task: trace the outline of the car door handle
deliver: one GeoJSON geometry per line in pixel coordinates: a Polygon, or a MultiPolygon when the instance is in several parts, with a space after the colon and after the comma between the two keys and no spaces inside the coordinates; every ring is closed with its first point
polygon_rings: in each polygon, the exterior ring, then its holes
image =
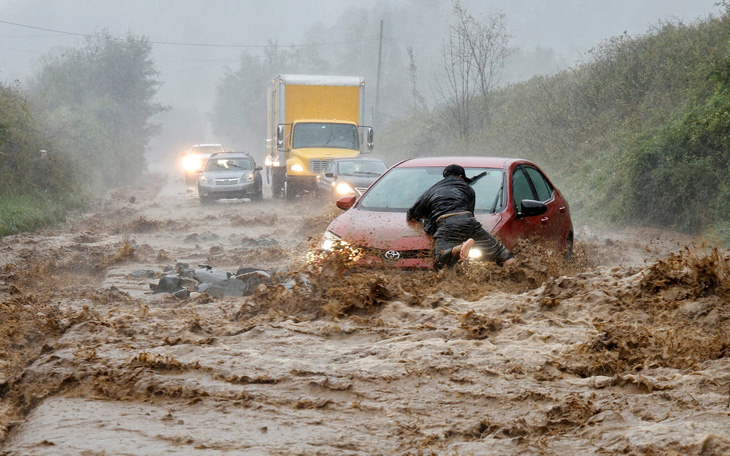
{"type": "Polygon", "coordinates": [[[542,217],[544,218],[540,218],[542,219],[540,220],[542,224],[547,224],[548,220],[549,222],[549,217],[542,217]]]}
{"type": "Polygon", "coordinates": [[[559,210],[561,213],[565,213],[566,209],[566,207],[565,206],[561,206],[560,205],[559,210]]]}

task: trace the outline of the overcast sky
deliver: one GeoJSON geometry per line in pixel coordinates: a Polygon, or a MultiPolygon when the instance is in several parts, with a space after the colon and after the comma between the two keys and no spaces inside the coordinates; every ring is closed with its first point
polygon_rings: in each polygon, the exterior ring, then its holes
{"type": "MultiPolygon", "coordinates": [[[[37,67],[39,58],[55,46],[71,46],[79,43],[83,36],[107,29],[117,36],[128,32],[149,37],[154,44],[152,56],[160,72],[160,101],[175,108],[205,110],[211,109],[216,84],[225,68],[236,69],[242,51],[259,52],[269,39],[281,45],[298,44],[318,25],[331,26],[345,15],[371,14],[374,19],[379,9],[395,5],[401,6],[404,14],[422,19],[409,22],[407,17],[397,22],[403,47],[413,45],[421,59],[435,59],[447,26],[451,2],[444,0],[395,0],[387,1],[327,0],[0,0],[0,81],[19,79],[22,83],[37,67]],[[209,47],[183,45],[178,43],[226,45],[209,47]],[[431,18],[431,24],[423,24],[423,17],[431,18]]],[[[679,20],[689,22],[717,13],[716,0],[461,0],[474,16],[500,11],[505,13],[513,44],[529,50],[538,46],[553,49],[568,66],[584,60],[586,51],[605,39],[627,32],[631,35],[642,34],[663,20],[679,20]]],[[[373,30],[374,40],[378,30],[373,30]]]]}

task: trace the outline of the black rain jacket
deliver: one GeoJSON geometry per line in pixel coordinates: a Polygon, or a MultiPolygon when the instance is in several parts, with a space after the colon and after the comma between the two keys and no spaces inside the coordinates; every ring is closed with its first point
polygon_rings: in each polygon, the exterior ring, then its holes
{"type": "Polygon", "coordinates": [[[437,229],[437,220],[440,216],[448,214],[467,211],[473,214],[475,207],[475,193],[472,187],[462,179],[456,176],[447,176],[426,191],[407,212],[407,221],[422,221],[425,232],[433,237],[437,229]]]}

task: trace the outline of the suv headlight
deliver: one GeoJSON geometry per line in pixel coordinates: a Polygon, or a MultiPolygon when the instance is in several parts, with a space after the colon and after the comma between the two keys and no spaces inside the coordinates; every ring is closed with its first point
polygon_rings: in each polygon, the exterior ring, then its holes
{"type": "Polygon", "coordinates": [[[200,175],[199,180],[199,181],[201,184],[205,184],[209,183],[209,179],[204,175],[200,175]]]}
{"type": "Polygon", "coordinates": [[[253,182],[255,179],[254,173],[252,172],[247,175],[246,180],[249,182],[253,182]]]}

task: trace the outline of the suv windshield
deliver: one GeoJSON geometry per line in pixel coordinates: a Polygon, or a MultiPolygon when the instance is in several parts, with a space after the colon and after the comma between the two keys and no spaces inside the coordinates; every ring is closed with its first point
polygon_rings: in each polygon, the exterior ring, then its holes
{"type": "Polygon", "coordinates": [[[387,166],[382,162],[370,160],[348,160],[346,161],[338,161],[338,175],[359,176],[378,176],[382,174],[387,170],[387,166]]]}
{"type": "Polygon", "coordinates": [[[340,148],[359,150],[359,143],[358,130],[356,126],[349,124],[327,123],[297,123],[294,128],[292,147],[296,149],[301,148],[323,147],[340,148]]]}
{"type": "MultiPolygon", "coordinates": [[[[406,212],[426,190],[443,178],[442,174],[444,167],[402,167],[392,169],[373,185],[363,196],[358,206],[359,208],[371,210],[400,211],[406,212]]],[[[487,174],[472,185],[476,194],[475,210],[491,212],[497,200],[495,211],[499,212],[502,208],[502,197],[497,201],[503,182],[503,169],[466,168],[466,175],[471,177],[487,170],[487,174]]]]}
{"type": "Polygon", "coordinates": [[[225,171],[229,170],[233,171],[238,170],[249,170],[253,169],[250,158],[245,157],[231,158],[219,157],[221,158],[212,158],[208,160],[205,171],[225,171]]]}

